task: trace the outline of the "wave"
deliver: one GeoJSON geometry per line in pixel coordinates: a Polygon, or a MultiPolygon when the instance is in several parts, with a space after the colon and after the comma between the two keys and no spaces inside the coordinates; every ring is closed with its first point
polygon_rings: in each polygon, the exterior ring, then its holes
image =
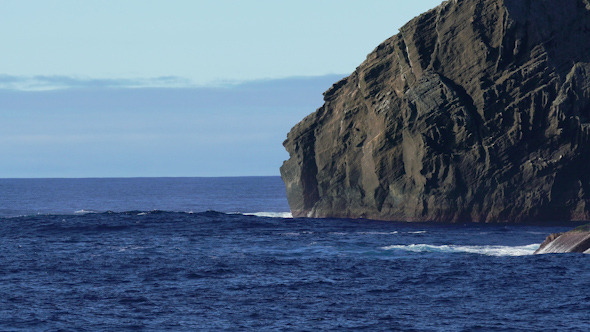
{"type": "Polygon", "coordinates": [[[16,211],[12,213],[0,214],[0,219],[8,219],[28,217],[51,216],[81,216],[89,214],[110,214],[133,215],[143,216],[147,215],[164,213],[179,214],[189,214],[208,215],[212,214],[227,215],[238,215],[253,216],[271,218],[275,218],[292,219],[293,217],[290,212],[254,212],[250,213],[232,212],[223,212],[211,210],[197,212],[193,211],[176,211],[156,210],[144,211],[140,210],[120,211],[113,211],[109,210],[105,211],[100,211],[89,209],[82,209],[71,212],[47,212],[25,211],[16,211]]]}
{"type": "Polygon", "coordinates": [[[94,210],[90,210],[80,209],[82,210],[78,210],[73,213],[76,215],[86,214],[95,213],[99,213],[99,212],[94,210]]]}
{"type": "Polygon", "coordinates": [[[384,231],[386,232],[380,231],[364,231],[360,232],[356,232],[357,234],[364,235],[394,235],[400,233],[397,231],[384,231]]]}
{"type": "Polygon", "coordinates": [[[379,249],[388,250],[399,250],[413,252],[429,252],[452,253],[470,253],[491,256],[521,256],[532,255],[539,246],[540,243],[521,246],[479,246],[457,245],[437,245],[421,244],[399,245],[393,245],[382,247],[379,249]]]}
{"type": "Polygon", "coordinates": [[[253,216],[262,217],[275,218],[292,219],[293,217],[291,213],[289,212],[256,212],[252,213],[237,213],[239,214],[253,216]]]}

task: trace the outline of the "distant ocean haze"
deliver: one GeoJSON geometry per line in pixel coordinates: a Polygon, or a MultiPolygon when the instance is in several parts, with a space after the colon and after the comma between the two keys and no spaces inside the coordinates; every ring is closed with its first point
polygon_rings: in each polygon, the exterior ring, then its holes
{"type": "Polygon", "coordinates": [[[189,88],[78,88],[43,91],[22,91],[0,90],[0,110],[3,120],[0,124],[0,153],[9,156],[0,167],[0,177],[32,177],[145,176],[214,176],[277,175],[282,161],[288,157],[281,145],[290,127],[322,105],[322,93],[343,75],[329,76],[258,81],[217,87],[189,88]]]}

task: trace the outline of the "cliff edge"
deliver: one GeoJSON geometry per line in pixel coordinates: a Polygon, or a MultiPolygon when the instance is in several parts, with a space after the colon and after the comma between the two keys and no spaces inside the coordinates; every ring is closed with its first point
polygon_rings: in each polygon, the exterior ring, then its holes
{"type": "Polygon", "coordinates": [[[379,45],[351,75],[333,85],[324,95],[325,104],[294,127],[283,144],[291,156],[281,167],[281,175],[286,185],[289,204],[295,217],[367,218],[384,220],[456,222],[530,222],[580,220],[590,220],[590,0],[450,0],[410,21],[397,34],[379,45]]]}

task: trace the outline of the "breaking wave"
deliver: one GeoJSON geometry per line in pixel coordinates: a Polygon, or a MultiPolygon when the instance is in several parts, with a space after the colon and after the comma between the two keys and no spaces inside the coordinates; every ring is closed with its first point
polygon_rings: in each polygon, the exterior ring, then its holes
{"type": "Polygon", "coordinates": [[[452,253],[470,253],[491,256],[521,256],[532,255],[539,246],[541,244],[533,244],[522,246],[479,246],[457,245],[440,245],[418,244],[411,244],[409,245],[393,245],[382,247],[380,248],[384,250],[397,250],[415,252],[429,252],[452,253]]]}
{"type": "Polygon", "coordinates": [[[254,213],[240,213],[244,215],[245,215],[261,217],[278,218],[282,218],[289,219],[293,218],[292,214],[289,212],[256,212],[254,213]]]}
{"type": "Polygon", "coordinates": [[[98,211],[92,210],[80,209],[82,210],[78,210],[73,213],[76,215],[80,215],[94,213],[99,213],[98,211]]]}

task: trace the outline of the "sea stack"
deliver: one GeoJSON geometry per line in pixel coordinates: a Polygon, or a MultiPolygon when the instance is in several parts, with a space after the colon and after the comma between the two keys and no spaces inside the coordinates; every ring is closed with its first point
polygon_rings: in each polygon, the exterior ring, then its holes
{"type": "Polygon", "coordinates": [[[292,213],[296,217],[368,218],[383,220],[450,222],[530,222],[590,220],[590,0],[450,0],[410,21],[397,34],[379,45],[351,75],[333,85],[324,95],[325,104],[292,128],[284,144],[291,157],[280,167],[292,213]]]}

